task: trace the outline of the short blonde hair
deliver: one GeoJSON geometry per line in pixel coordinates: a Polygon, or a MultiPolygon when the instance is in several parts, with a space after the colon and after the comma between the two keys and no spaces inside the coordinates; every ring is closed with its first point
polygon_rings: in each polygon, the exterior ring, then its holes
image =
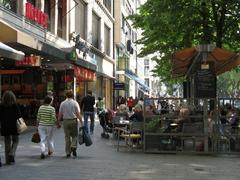
{"type": "Polygon", "coordinates": [[[122,104],[120,105],[118,110],[120,111],[118,112],[124,112],[128,109],[127,108],[125,104],[122,104]]]}
{"type": "Polygon", "coordinates": [[[137,111],[142,111],[142,106],[140,104],[136,104],[138,105],[135,105],[134,109],[137,111]]]}

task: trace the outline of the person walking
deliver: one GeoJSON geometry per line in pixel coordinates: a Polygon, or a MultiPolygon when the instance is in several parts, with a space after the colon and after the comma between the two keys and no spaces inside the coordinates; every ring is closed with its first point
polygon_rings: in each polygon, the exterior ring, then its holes
{"type": "Polygon", "coordinates": [[[53,99],[52,97],[48,95],[48,96],[45,97],[43,105],[41,105],[38,111],[37,116],[37,120],[38,130],[40,137],[41,141],[40,142],[41,154],[40,158],[43,159],[45,158],[46,145],[47,143],[48,149],[48,155],[51,156],[54,150],[54,143],[53,134],[54,126],[55,126],[57,122],[55,108],[51,106],[53,99]]]}
{"type": "Polygon", "coordinates": [[[1,135],[4,136],[5,152],[5,158],[6,164],[10,165],[15,163],[15,155],[17,148],[19,140],[17,129],[17,124],[16,126],[17,119],[21,117],[21,113],[18,106],[16,102],[16,98],[13,92],[11,91],[5,91],[2,98],[2,102],[0,105],[0,115],[1,131],[1,135]]]}
{"type": "Polygon", "coordinates": [[[96,97],[92,96],[92,91],[88,90],[87,93],[87,94],[82,100],[80,106],[83,112],[84,118],[84,127],[85,127],[87,132],[89,132],[88,119],[89,116],[90,118],[90,134],[93,134],[94,130],[94,110],[95,98],[96,97]]]}
{"type": "Polygon", "coordinates": [[[98,115],[100,111],[101,112],[104,108],[104,102],[102,98],[100,97],[98,97],[98,100],[96,104],[97,109],[97,113],[98,115]]]}
{"type": "Polygon", "coordinates": [[[134,105],[134,101],[132,96],[130,96],[127,101],[127,105],[130,113],[131,111],[132,113],[132,109],[134,105]]]}
{"type": "Polygon", "coordinates": [[[66,91],[66,98],[60,105],[58,118],[58,122],[59,124],[62,119],[63,121],[63,125],[65,137],[65,148],[66,156],[67,158],[71,157],[71,152],[74,157],[78,156],[77,155],[77,147],[78,127],[78,119],[80,122],[81,127],[83,125],[82,121],[82,117],[81,117],[79,104],[73,99],[74,97],[73,93],[71,90],[67,90],[69,91],[66,91]]]}

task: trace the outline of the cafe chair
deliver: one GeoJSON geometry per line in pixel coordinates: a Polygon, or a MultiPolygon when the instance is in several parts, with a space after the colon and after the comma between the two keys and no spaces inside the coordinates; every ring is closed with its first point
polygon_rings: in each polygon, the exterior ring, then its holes
{"type": "Polygon", "coordinates": [[[216,124],[213,129],[214,131],[214,151],[217,152],[230,152],[230,145],[231,131],[231,127],[230,125],[216,124]]]}
{"type": "Polygon", "coordinates": [[[184,123],[183,126],[182,131],[181,142],[182,150],[185,151],[203,151],[204,138],[203,131],[203,123],[184,123]],[[201,147],[198,146],[202,145],[201,146],[201,147]]]}
{"type": "Polygon", "coordinates": [[[129,148],[127,149],[133,150],[135,148],[142,148],[143,136],[143,122],[131,122],[129,125],[129,127],[121,128],[117,128],[118,136],[117,141],[117,151],[119,151],[120,143],[120,139],[124,139],[124,145],[129,148]]]}

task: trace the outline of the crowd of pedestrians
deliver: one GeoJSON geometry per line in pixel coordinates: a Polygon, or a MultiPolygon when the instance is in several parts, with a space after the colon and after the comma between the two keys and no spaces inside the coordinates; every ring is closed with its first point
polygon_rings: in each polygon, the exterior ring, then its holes
{"type": "MultiPolygon", "coordinates": [[[[37,110],[36,121],[37,119],[36,130],[40,137],[40,158],[43,159],[47,156],[50,156],[54,154],[54,127],[63,128],[65,137],[65,149],[66,157],[68,158],[72,156],[76,158],[77,154],[78,126],[83,126],[87,133],[94,134],[95,114],[96,110],[98,115],[99,113],[105,111],[104,101],[102,97],[98,97],[96,103],[92,91],[88,90],[86,95],[79,101],[74,100],[74,93],[70,90],[65,92],[66,99],[61,102],[57,108],[53,105],[54,99],[52,92],[48,92],[42,103],[37,110]],[[88,121],[90,118],[90,125],[88,121]]],[[[18,118],[22,117],[21,110],[17,104],[16,97],[12,91],[6,91],[3,95],[1,104],[0,105],[0,112],[1,116],[0,120],[1,126],[1,134],[4,138],[5,150],[5,156],[6,164],[15,164],[15,155],[18,143],[18,137],[19,133],[17,131],[16,122],[18,118]]],[[[137,99],[130,97],[126,98],[120,97],[117,102],[117,109],[115,115],[124,116],[124,119],[134,121],[138,121],[143,122],[143,107],[144,103],[143,98],[137,99]]]]}
{"type": "MultiPolygon", "coordinates": [[[[40,137],[40,158],[43,159],[47,156],[51,156],[54,152],[54,135],[53,131],[54,127],[60,128],[63,126],[64,133],[65,137],[65,147],[66,157],[68,158],[72,156],[77,157],[78,130],[78,126],[82,127],[83,126],[88,133],[88,118],[89,116],[91,121],[90,126],[90,132],[93,133],[94,129],[94,111],[95,99],[91,91],[88,91],[86,96],[82,100],[80,105],[75,99],[74,101],[74,96],[73,91],[69,90],[65,92],[66,99],[61,102],[58,113],[57,115],[56,110],[52,105],[53,101],[53,95],[49,92],[44,99],[43,104],[39,108],[37,114],[37,123],[36,128],[38,133],[40,137]],[[82,120],[82,115],[83,113],[84,124],[82,120]]],[[[19,106],[17,102],[15,94],[11,91],[5,91],[2,97],[2,100],[0,106],[0,113],[1,115],[0,120],[1,134],[4,138],[5,160],[7,165],[11,165],[15,163],[15,155],[17,148],[19,140],[19,134],[17,130],[17,119],[21,118],[22,116],[19,106]]],[[[2,166],[1,157],[0,159],[0,166],[2,166]]]]}

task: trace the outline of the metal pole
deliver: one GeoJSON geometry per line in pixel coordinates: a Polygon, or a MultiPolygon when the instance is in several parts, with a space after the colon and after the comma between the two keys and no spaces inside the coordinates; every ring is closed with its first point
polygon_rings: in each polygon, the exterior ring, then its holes
{"type": "Polygon", "coordinates": [[[203,106],[204,110],[203,108],[204,112],[203,116],[204,130],[204,152],[208,152],[208,100],[206,99],[204,99],[204,108],[203,106]]]}

